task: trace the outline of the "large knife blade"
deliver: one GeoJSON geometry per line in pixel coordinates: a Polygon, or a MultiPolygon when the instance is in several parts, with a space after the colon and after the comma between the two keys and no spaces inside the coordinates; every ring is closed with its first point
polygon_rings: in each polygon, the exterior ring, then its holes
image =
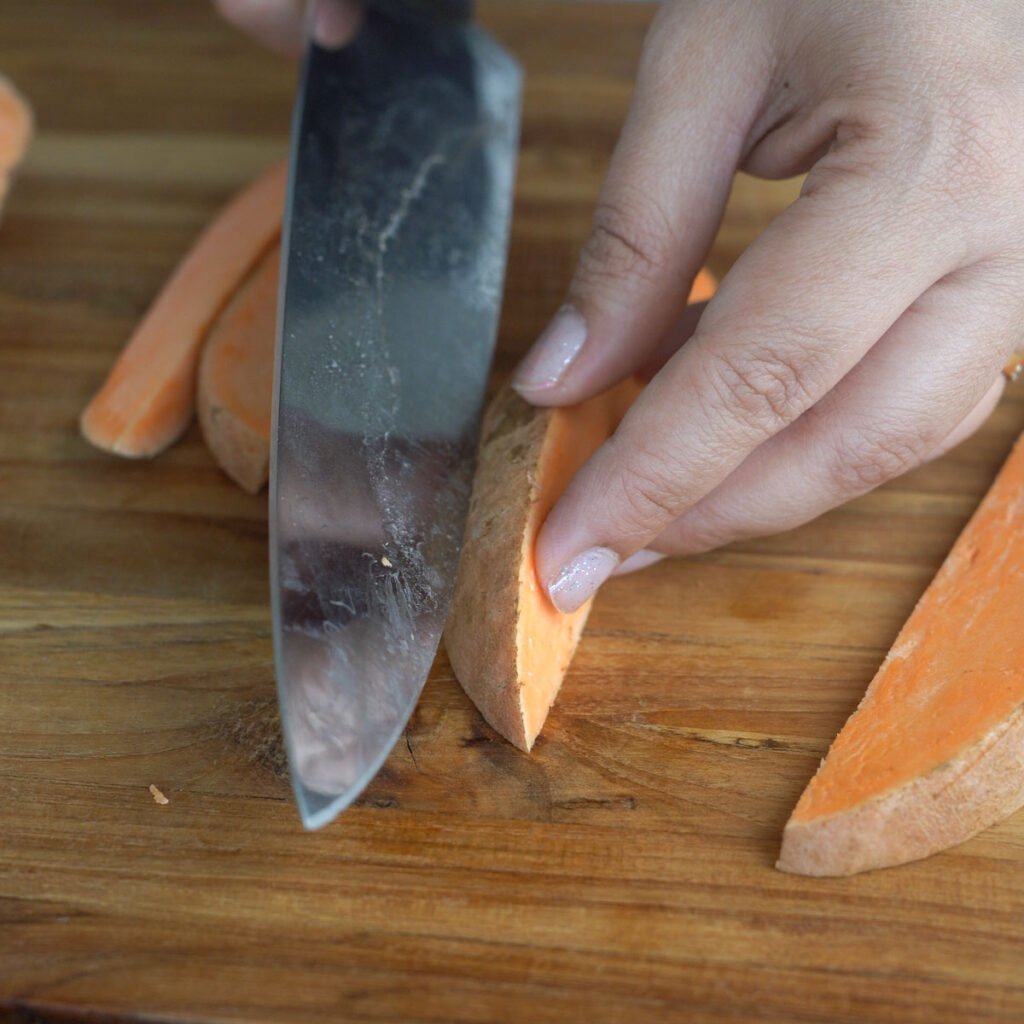
{"type": "Polygon", "coordinates": [[[458,0],[369,3],[363,28],[351,44],[336,52],[309,45],[293,125],[292,161],[286,223],[271,465],[271,586],[278,693],[293,785],[304,825],[314,829],[333,819],[371,780],[407,724],[434,658],[451,597],[470,490],[474,454],[503,286],[518,133],[521,74],[515,61],[469,17],[469,4],[458,0]]]}

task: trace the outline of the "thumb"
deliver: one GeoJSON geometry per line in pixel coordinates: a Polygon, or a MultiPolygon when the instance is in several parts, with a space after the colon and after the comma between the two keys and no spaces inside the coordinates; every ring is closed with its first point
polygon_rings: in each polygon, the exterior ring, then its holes
{"type": "Polygon", "coordinates": [[[746,145],[746,137],[770,82],[771,60],[755,15],[745,5],[665,4],[656,17],[646,41],[631,108],[597,205],[590,237],[583,248],[565,305],[556,315],[518,371],[513,384],[528,401],[540,405],[572,404],[605,389],[643,366],[684,309],[691,283],[702,265],[719,224],[735,170],[746,145]]]}

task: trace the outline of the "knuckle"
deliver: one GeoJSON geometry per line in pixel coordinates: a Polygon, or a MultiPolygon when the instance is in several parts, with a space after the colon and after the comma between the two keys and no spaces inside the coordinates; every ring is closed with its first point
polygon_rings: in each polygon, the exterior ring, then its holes
{"type": "Polygon", "coordinates": [[[942,89],[931,103],[911,106],[899,112],[885,133],[890,149],[886,165],[890,181],[901,186],[910,198],[914,192],[925,202],[939,200],[942,211],[972,209],[985,197],[1019,192],[1019,168],[1024,155],[1019,126],[1019,106],[1006,98],[992,83],[966,77],[953,88],[942,89]]]}
{"type": "Polygon", "coordinates": [[[992,83],[968,77],[952,88],[939,89],[926,101],[894,88],[890,97],[867,99],[855,114],[844,113],[833,147],[811,169],[802,188],[803,197],[832,196],[853,186],[870,203],[877,194],[878,182],[883,179],[891,195],[899,197],[901,215],[928,216],[940,211],[944,222],[949,223],[949,211],[973,210],[981,199],[1019,194],[1020,167],[1024,157],[1024,141],[1018,124],[1021,99],[1009,97],[992,83]]]}
{"type": "Polygon", "coordinates": [[[862,433],[843,435],[836,441],[831,474],[834,485],[844,497],[852,497],[866,492],[920,465],[940,440],[931,430],[905,428],[881,433],[862,433]]]}
{"type": "Polygon", "coordinates": [[[726,411],[758,436],[771,436],[793,421],[814,403],[814,394],[806,372],[795,360],[765,352],[745,357],[724,351],[714,356],[706,372],[707,394],[717,407],[719,417],[726,411]]]}
{"type": "Polygon", "coordinates": [[[980,100],[974,89],[965,88],[962,92],[950,97],[942,109],[922,116],[912,144],[906,145],[891,168],[898,179],[920,189],[920,196],[926,200],[938,201],[943,211],[972,209],[983,197],[1003,194],[1011,187],[1019,187],[1019,165],[1022,156],[1018,130],[1002,110],[1004,102],[980,100]]]}
{"type": "Polygon", "coordinates": [[[616,532],[625,535],[644,534],[670,520],[678,514],[679,488],[670,467],[661,459],[641,450],[623,464],[619,475],[618,488],[622,500],[612,503],[611,507],[619,510],[612,525],[616,532]]]}
{"type": "Polygon", "coordinates": [[[1021,156],[1021,139],[1019,125],[1019,96],[1016,102],[1009,98],[1005,84],[996,77],[968,76],[960,81],[957,91],[951,96],[946,108],[945,127],[946,147],[952,167],[967,179],[980,180],[983,184],[998,183],[1007,180],[1019,188],[1019,168],[1021,156]]]}
{"type": "Polygon", "coordinates": [[[581,254],[580,273],[584,279],[610,278],[616,280],[635,277],[647,280],[657,278],[671,260],[671,234],[666,217],[651,200],[616,203],[606,200],[599,203],[595,211],[591,234],[581,254]]]}

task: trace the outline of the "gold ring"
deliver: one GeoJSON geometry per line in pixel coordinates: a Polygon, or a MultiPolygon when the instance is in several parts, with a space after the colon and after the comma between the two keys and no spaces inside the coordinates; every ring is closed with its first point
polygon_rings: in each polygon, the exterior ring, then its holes
{"type": "Polygon", "coordinates": [[[1013,356],[1003,369],[1003,374],[1010,382],[1014,382],[1020,379],[1024,374],[1024,354],[1016,351],[1013,356]]]}

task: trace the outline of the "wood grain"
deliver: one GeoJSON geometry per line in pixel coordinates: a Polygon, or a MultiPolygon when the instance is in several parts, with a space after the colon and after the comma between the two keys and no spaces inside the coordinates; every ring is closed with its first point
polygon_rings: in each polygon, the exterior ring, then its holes
{"type": "MultiPolygon", "coordinates": [[[[843,880],[809,881],[771,869],[786,815],[1023,424],[1021,397],[1012,393],[977,437],[943,459],[803,529],[612,582],[601,596],[571,675],[533,755],[521,755],[482,724],[440,657],[404,739],[358,806],[321,834],[302,834],[273,750],[254,748],[272,708],[264,501],[241,493],[218,472],[194,430],[167,456],[146,465],[111,460],[81,442],[74,421],[136,319],[192,237],[226,195],[283,150],[294,70],[222,27],[200,0],[7,1],[0,12],[0,65],[36,101],[42,133],[9,203],[0,245],[0,1018],[209,1021],[560,1021],[1005,1022],[1024,1020],[1024,817],[1017,816],[958,849],[909,867],[843,880]]],[[[553,5],[508,0],[483,4],[483,17],[525,59],[529,74],[511,262],[497,371],[508,371],[561,299],[624,110],[649,7],[553,5]]],[[[712,263],[720,272],[794,194],[794,185],[739,181],[712,263]]]]}

